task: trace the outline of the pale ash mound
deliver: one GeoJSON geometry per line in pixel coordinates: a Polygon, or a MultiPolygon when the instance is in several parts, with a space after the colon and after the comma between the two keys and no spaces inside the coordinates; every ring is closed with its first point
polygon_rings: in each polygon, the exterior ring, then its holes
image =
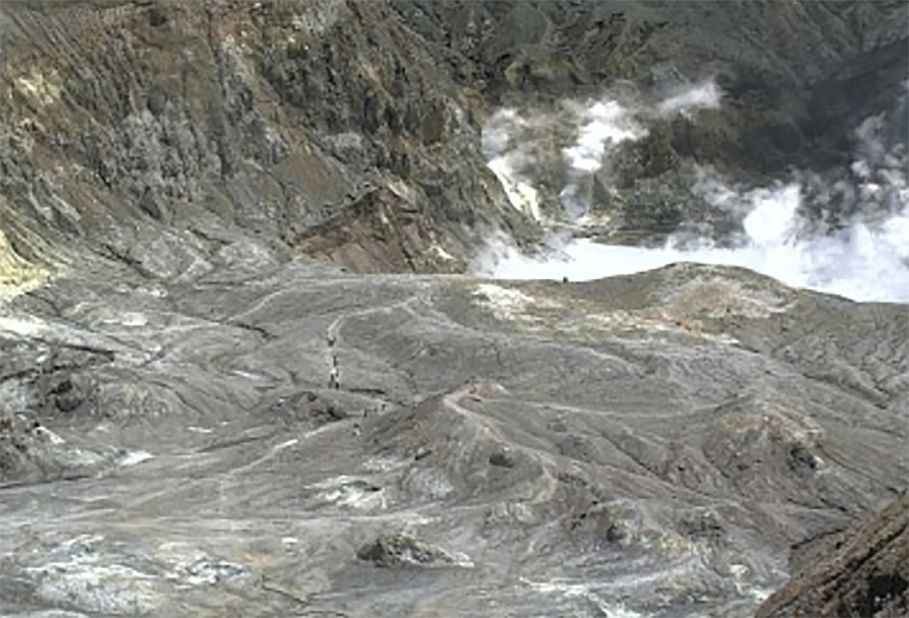
{"type": "Polygon", "coordinates": [[[894,618],[909,614],[909,493],[904,492],[883,510],[868,516],[847,530],[825,539],[806,564],[795,573],[789,583],[770,597],[757,612],[758,618],[777,618],[801,616],[868,616],[894,618]]]}

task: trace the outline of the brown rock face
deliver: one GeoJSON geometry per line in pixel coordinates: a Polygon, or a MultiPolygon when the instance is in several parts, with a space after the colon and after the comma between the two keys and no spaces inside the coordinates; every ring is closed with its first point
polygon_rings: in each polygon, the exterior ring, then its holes
{"type": "Polygon", "coordinates": [[[757,612],[757,617],[766,618],[821,616],[861,616],[888,617],[906,616],[909,611],[909,500],[909,492],[903,492],[899,497],[881,511],[867,517],[847,531],[831,536],[800,571],[795,574],[787,585],[771,596],[757,612]]]}
{"type": "Polygon", "coordinates": [[[0,228],[17,255],[30,262],[58,263],[67,249],[133,263],[148,275],[175,276],[191,264],[214,263],[229,245],[245,253],[250,241],[280,261],[290,248],[307,249],[297,241],[314,234],[343,235],[352,248],[313,252],[359,270],[457,271],[490,228],[530,227],[509,204],[480,152],[478,115],[483,112],[468,88],[455,83],[426,47],[383,2],[233,2],[216,0],[195,4],[167,1],[151,4],[105,2],[43,3],[13,2],[2,4],[0,38],[5,58],[0,74],[0,228]],[[174,252],[151,248],[162,235],[176,234],[174,252]],[[382,211],[394,212],[391,232],[371,195],[381,190],[382,211]],[[368,221],[371,230],[343,230],[352,219],[368,221]],[[402,258],[401,250],[421,258],[402,258]]]}

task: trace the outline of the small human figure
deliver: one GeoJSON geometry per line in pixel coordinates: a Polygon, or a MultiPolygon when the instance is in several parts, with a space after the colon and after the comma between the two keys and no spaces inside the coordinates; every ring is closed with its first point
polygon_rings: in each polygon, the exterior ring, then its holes
{"type": "Polygon", "coordinates": [[[330,369],[329,380],[329,388],[332,388],[336,390],[340,390],[340,371],[336,364],[330,369]]]}
{"type": "Polygon", "coordinates": [[[563,276],[562,281],[562,283],[567,283],[569,282],[569,278],[567,276],[563,276]]]}

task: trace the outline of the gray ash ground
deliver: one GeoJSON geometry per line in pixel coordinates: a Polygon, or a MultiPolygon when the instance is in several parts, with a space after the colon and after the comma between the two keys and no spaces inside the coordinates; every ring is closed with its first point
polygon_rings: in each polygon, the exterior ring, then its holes
{"type": "Polygon", "coordinates": [[[526,615],[747,615],[786,578],[789,546],[844,526],[901,488],[906,476],[906,362],[909,331],[904,305],[862,304],[791,289],[743,270],[688,265],[585,284],[508,283],[453,276],[351,276],[296,261],[256,280],[234,280],[227,270],[190,284],[137,289],[114,280],[64,279],[11,301],[1,318],[5,401],[23,402],[13,423],[3,424],[3,556],[0,568],[3,611],[25,617],[53,607],[88,615],[526,615]],[[333,354],[341,367],[340,388],[329,388],[333,354]]]}

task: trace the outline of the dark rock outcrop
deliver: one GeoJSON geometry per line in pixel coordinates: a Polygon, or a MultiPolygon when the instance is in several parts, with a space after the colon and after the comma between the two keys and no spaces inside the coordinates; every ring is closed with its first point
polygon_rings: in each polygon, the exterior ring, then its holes
{"type": "Polygon", "coordinates": [[[361,560],[371,562],[380,567],[418,566],[422,567],[449,566],[457,564],[457,559],[441,549],[420,542],[406,534],[387,534],[379,537],[375,542],[363,546],[357,552],[357,557],[361,560]]]}
{"type": "Polygon", "coordinates": [[[683,154],[706,160],[751,160],[764,167],[788,165],[842,155],[843,128],[856,125],[873,108],[893,105],[907,74],[906,4],[899,2],[845,2],[834,5],[819,3],[728,2],[711,7],[708,3],[638,2],[609,1],[592,3],[445,1],[433,0],[395,0],[394,7],[423,37],[444,49],[459,70],[455,75],[501,103],[526,98],[562,98],[568,93],[601,95],[603,89],[621,80],[650,85],[658,90],[714,73],[731,100],[729,108],[718,110],[706,122],[711,129],[694,133],[694,142],[675,142],[683,154]],[[825,139],[832,148],[818,148],[825,139]]]}
{"type": "Polygon", "coordinates": [[[904,492],[879,512],[872,513],[847,530],[830,535],[814,546],[802,566],[793,575],[789,583],[766,600],[756,613],[759,618],[850,616],[893,618],[909,614],[909,493],[904,492]]]}

